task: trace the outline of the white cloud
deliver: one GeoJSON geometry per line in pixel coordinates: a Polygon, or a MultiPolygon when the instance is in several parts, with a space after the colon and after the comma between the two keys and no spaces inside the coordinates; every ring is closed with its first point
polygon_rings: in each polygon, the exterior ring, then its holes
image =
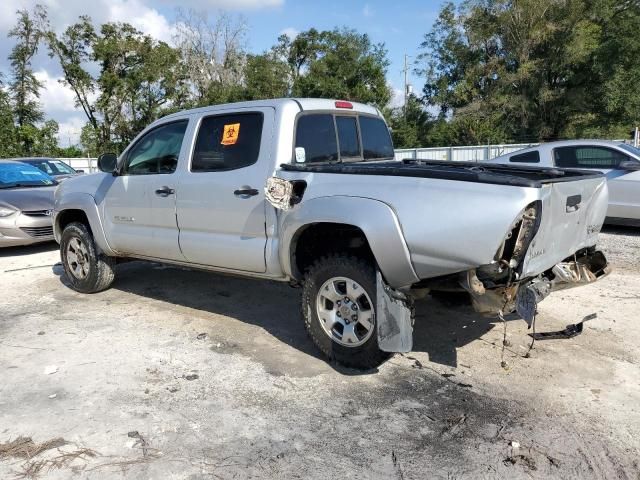
{"type": "Polygon", "coordinates": [[[398,108],[404,106],[404,94],[403,89],[399,88],[395,88],[393,85],[389,85],[392,94],[390,102],[390,108],[398,108]]]}
{"type": "Polygon", "coordinates": [[[75,145],[79,143],[81,130],[87,120],[81,109],[75,107],[74,103],[75,99],[74,92],[60,82],[60,78],[52,76],[45,70],[40,70],[35,73],[36,78],[42,83],[43,87],[40,93],[40,99],[43,109],[46,113],[46,118],[52,118],[58,122],[59,126],[58,140],[61,146],[65,147],[71,145],[75,145]]]}
{"type": "Polygon", "coordinates": [[[42,84],[42,89],[40,92],[40,100],[46,112],[57,112],[62,113],[76,110],[74,106],[74,93],[66,86],[59,82],[59,78],[52,77],[46,70],[40,70],[35,72],[35,76],[42,84]]]}
{"type": "Polygon", "coordinates": [[[293,40],[298,36],[300,32],[296,29],[292,27],[289,27],[284,29],[278,34],[283,35],[285,35],[289,37],[289,39],[293,40]]]}
{"type": "Polygon", "coordinates": [[[55,30],[60,32],[76,21],[80,15],[89,15],[96,25],[109,21],[120,22],[127,22],[144,32],[158,39],[168,41],[171,37],[171,22],[155,8],[151,6],[144,0],[93,0],[89,3],[85,0],[3,0],[0,7],[0,35],[4,36],[14,24],[16,19],[15,11],[21,9],[32,10],[37,3],[42,4],[47,8],[49,19],[55,30]]]}
{"type": "Polygon", "coordinates": [[[365,17],[369,17],[373,16],[374,12],[371,8],[369,4],[365,4],[365,5],[363,8],[362,13],[365,17]]]}
{"type": "Polygon", "coordinates": [[[68,116],[66,120],[59,122],[58,142],[61,147],[66,147],[80,144],[80,136],[82,128],[86,123],[86,117],[82,114],[76,114],[72,116],[68,116]]]}
{"type": "MultiPolygon", "coordinates": [[[[16,22],[15,11],[24,9],[32,11],[36,4],[43,4],[47,9],[50,22],[56,32],[62,32],[82,15],[89,15],[96,26],[106,22],[127,22],[143,32],[159,40],[171,42],[175,26],[161,11],[171,11],[176,6],[199,9],[248,10],[266,8],[276,8],[284,5],[284,0],[84,0],[0,0],[0,38],[6,38],[0,44],[0,69],[5,70],[5,77],[7,67],[6,58],[14,43],[11,39],[6,39],[7,34],[16,22]]],[[[80,130],[86,120],[82,111],[74,106],[75,97],[71,90],[59,82],[61,72],[55,62],[46,57],[46,48],[42,48],[34,60],[35,75],[43,84],[40,100],[46,117],[56,120],[60,127],[59,139],[63,145],[76,144],[79,139],[80,130]]],[[[282,31],[293,38],[299,33],[296,29],[289,28],[282,31]]]]}
{"type": "Polygon", "coordinates": [[[159,40],[170,43],[174,32],[174,26],[168,21],[166,17],[159,13],[156,9],[150,8],[137,0],[112,0],[106,2],[108,11],[107,21],[116,22],[125,22],[129,23],[141,31],[159,40]]]}
{"type": "Polygon", "coordinates": [[[228,10],[253,10],[257,9],[278,7],[284,5],[284,0],[184,0],[177,2],[174,0],[161,0],[166,4],[179,5],[183,7],[199,9],[211,9],[209,8],[228,10]]]}

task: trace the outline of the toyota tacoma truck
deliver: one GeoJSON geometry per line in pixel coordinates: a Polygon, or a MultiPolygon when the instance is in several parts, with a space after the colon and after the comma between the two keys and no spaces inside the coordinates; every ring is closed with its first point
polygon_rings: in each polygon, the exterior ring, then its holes
{"type": "Polygon", "coordinates": [[[531,323],[538,303],[554,290],[591,283],[609,272],[606,260],[595,244],[607,210],[607,187],[603,175],[589,171],[507,165],[413,160],[396,162],[389,130],[378,108],[362,104],[321,99],[280,99],[213,106],[174,113],[157,121],[140,133],[121,155],[103,154],[98,162],[101,173],[72,178],[62,183],[55,192],[54,229],[69,286],[82,293],[101,292],[113,283],[118,261],[138,259],[291,283],[302,288],[302,318],[310,337],[324,354],[343,365],[359,368],[376,367],[393,353],[412,350],[413,299],[427,292],[467,291],[477,311],[487,314],[517,313],[531,323]]]}

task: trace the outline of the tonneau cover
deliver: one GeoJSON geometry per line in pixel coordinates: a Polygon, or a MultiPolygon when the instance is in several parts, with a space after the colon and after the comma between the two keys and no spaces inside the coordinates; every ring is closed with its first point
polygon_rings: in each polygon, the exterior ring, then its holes
{"type": "Polygon", "coordinates": [[[581,180],[589,178],[598,178],[603,177],[602,173],[589,170],[566,170],[566,169],[467,162],[432,161],[427,160],[405,160],[401,161],[309,164],[282,164],[281,169],[288,171],[295,171],[315,173],[400,176],[439,179],[538,188],[546,184],[581,180]]]}

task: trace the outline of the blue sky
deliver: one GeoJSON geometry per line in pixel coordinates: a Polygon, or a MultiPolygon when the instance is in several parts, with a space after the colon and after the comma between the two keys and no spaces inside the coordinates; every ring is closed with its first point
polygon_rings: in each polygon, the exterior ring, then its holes
{"type": "MultiPolygon", "coordinates": [[[[96,24],[111,21],[129,22],[146,33],[170,43],[177,7],[208,12],[212,17],[222,10],[245,17],[248,24],[246,46],[250,52],[259,53],[271,47],[281,33],[293,34],[313,27],[320,30],[341,27],[353,28],[362,33],[368,33],[374,43],[384,42],[391,63],[386,79],[395,92],[395,104],[402,98],[403,76],[401,72],[404,53],[415,59],[424,35],[431,27],[444,0],[430,1],[408,0],[398,1],[368,0],[327,0],[321,1],[299,0],[34,0],[3,0],[0,5],[0,68],[6,79],[8,72],[7,57],[13,42],[5,36],[15,21],[15,10],[30,9],[38,2],[47,7],[53,27],[60,32],[80,15],[90,15],[96,24]]],[[[41,99],[46,115],[60,123],[60,140],[64,144],[77,142],[80,129],[86,120],[74,106],[72,93],[59,82],[61,71],[42,51],[34,61],[34,70],[45,86],[41,99]]],[[[422,81],[410,73],[410,81],[417,92],[421,89],[422,81]]]]}

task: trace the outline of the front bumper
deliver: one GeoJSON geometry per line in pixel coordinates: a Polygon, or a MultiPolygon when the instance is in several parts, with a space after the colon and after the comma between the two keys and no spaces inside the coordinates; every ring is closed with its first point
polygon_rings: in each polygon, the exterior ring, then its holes
{"type": "Polygon", "coordinates": [[[52,218],[50,210],[34,211],[18,212],[8,217],[0,218],[0,247],[21,246],[54,240],[52,218]]]}

